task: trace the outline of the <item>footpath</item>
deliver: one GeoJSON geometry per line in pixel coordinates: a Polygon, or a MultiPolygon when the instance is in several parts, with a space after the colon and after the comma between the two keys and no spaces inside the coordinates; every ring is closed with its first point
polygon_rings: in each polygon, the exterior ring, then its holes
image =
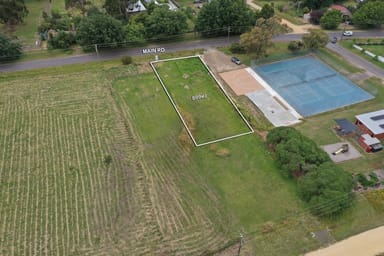
{"type": "Polygon", "coordinates": [[[304,256],[339,256],[343,255],[354,256],[374,256],[384,252],[384,245],[383,241],[384,233],[384,227],[380,227],[362,233],[351,237],[344,240],[336,243],[326,248],[321,249],[307,254],[304,256]]]}

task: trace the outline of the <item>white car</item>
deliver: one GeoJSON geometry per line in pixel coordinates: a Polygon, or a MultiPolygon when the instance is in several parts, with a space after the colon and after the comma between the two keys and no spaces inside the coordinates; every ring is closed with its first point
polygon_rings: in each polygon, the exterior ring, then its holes
{"type": "Polygon", "coordinates": [[[344,31],[343,34],[345,36],[352,36],[353,35],[353,31],[344,31]]]}

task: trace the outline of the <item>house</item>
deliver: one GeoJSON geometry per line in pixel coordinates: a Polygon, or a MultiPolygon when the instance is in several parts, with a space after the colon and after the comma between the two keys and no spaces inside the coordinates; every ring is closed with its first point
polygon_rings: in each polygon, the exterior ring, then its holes
{"type": "Polygon", "coordinates": [[[342,5],[332,4],[329,8],[329,10],[337,10],[341,12],[342,14],[343,19],[345,20],[349,20],[350,19],[352,15],[350,11],[344,6],[342,5]]]}
{"type": "Polygon", "coordinates": [[[362,132],[367,134],[380,140],[384,140],[384,109],[376,111],[358,115],[355,116],[356,119],[355,124],[362,132]]]}

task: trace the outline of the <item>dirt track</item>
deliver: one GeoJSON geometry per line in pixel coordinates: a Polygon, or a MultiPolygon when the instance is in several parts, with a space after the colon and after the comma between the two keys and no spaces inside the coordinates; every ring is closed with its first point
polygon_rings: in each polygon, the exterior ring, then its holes
{"type": "Polygon", "coordinates": [[[384,226],[371,230],[365,232],[349,238],[332,245],[326,248],[322,249],[307,254],[304,256],[339,256],[343,255],[354,256],[374,256],[380,253],[384,253],[384,245],[383,241],[384,233],[384,226]]]}

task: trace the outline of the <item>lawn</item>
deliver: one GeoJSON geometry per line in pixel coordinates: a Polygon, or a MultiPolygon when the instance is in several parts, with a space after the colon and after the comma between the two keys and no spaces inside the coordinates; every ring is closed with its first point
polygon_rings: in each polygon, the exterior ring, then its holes
{"type": "Polygon", "coordinates": [[[162,61],[152,63],[155,69],[164,85],[178,112],[182,118],[197,144],[202,144],[217,140],[251,132],[250,128],[231,102],[229,100],[202,62],[198,56],[189,58],[162,61]]]}
{"type": "MultiPolygon", "coordinates": [[[[380,62],[377,60],[360,51],[353,47],[354,41],[352,40],[344,40],[340,42],[343,47],[346,48],[351,51],[375,65],[381,68],[384,68],[384,63],[380,62]]],[[[371,46],[365,45],[361,45],[362,48],[371,52],[377,55],[383,56],[384,58],[384,46],[382,45],[369,45],[371,46]]],[[[370,39],[366,39],[365,41],[369,40],[370,39]]],[[[358,40],[363,41],[363,39],[358,40]]]]}
{"type": "Polygon", "coordinates": [[[19,37],[21,41],[24,45],[33,46],[35,42],[36,39],[38,39],[37,32],[37,28],[41,19],[42,15],[42,11],[44,10],[44,6],[48,3],[47,2],[46,0],[42,1],[38,0],[26,0],[25,3],[29,13],[28,14],[25,18],[24,23],[22,24],[17,25],[16,28],[15,34],[19,37]]]}

